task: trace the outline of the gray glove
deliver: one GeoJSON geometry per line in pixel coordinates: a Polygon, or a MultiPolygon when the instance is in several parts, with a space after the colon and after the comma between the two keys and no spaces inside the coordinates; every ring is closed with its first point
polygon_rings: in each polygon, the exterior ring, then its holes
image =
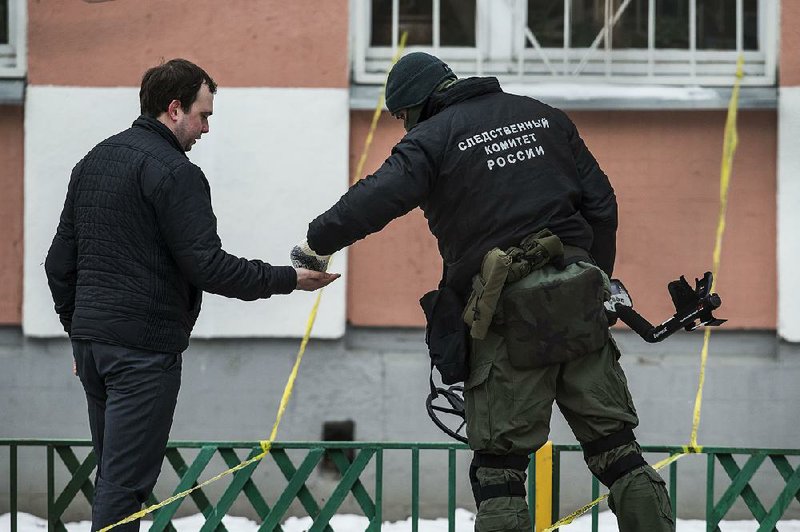
{"type": "Polygon", "coordinates": [[[303,268],[316,271],[325,272],[328,266],[331,255],[320,255],[313,251],[308,244],[306,239],[303,242],[295,246],[290,253],[290,257],[292,264],[295,268],[303,268]]]}
{"type": "Polygon", "coordinates": [[[622,282],[617,279],[610,279],[611,291],[611,295],[610,299],[606,304],[612,311],[616,304],[632,307],[633,305],[631,297],[622,283],[622,282]]]}
{"type": "Polygon", "coordinates": [[[604,303],[606,314],[610,325],[616,324],[617,316],[616,306],[620,305],[629,307],[633,307],[632,299],[621,281],[617,279],[611,279],[610,281],[611,295],[609,300],[604,303]]]}

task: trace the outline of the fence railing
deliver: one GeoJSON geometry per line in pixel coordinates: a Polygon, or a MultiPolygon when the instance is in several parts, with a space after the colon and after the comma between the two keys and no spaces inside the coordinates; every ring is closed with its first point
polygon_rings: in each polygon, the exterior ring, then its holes
{"type": "MultiPolygon", "coordinates": [[[[698,454],[706,455],[706,507],[705,518],[707,532],[720,532],[719,524],[738,501],[742,501],[759,524],[758,532],[777,532],[776,525],[794,499],[800,503],[800,449],[733,448],[721,447],[702,447],[698,454]],[[768,510],[764,507],[751,481],[768,459],[773,464],[781,480],[783,487],[768,510]],[[723,486],[723,494],[715,500],[715,487],[719,464],[731,482],[723,486]],[[744,465],[740,467],[741,460],[745,460],[744,465]]],[[[553,517],[555,522],[559,507],[559,486],[561,455],[567,452],[582,452],[580,445],[553,445],[553,517]]],[[[673,519],[677,517],[679,505],[678,486],[678,460],[669,465],[667,471],[660,472],[666,481],[672,505],[673,519]]],[[[686,452],[683,446],[642,446],[644,452],[669,456],[686,452]]],[[[597,532],[599,511],[596,504],[591,511],[593,532],[597,532]]],[[[597,478],[592,477],[592,501],[600,495],[600,484],[597,478]]]]}
{"type": "MultiPolygon", "coordinates": [[[[204,489],[200,489],[153,512],[151,531],[176,531],[170,522],[186,499],[190,499],[205,518],[201,531],[227,531],[222,520],[239,497],[244,496],[260,519],[262,531],[282,530],[281,525],[294,502],[314,519],[310,531],[333,532],[329,522],[348,498],[358,506],[369,523],[367,530],[381,530],[385,476],[384,455],[388,451],[405,453],[410,467],[410,508],[412,532],[418,531],[420,512],[420,451],[441,453],[443,459],[435,459],[436,468],[441,471],[446,457],[447,511],[450,531],[455,531],[456,487],[469,490],[465,472],[461,472],[462,479],[457,483],[456,453],[468,453],[466,445],[446,443],[327,442],[276,442],[266,457],[220,480],[217,492],[222,492],[213,503],[204,489]],[[269,502],[253,478],[254,472],[266,462],[274,465],[283,477],[269,477],[272,488],[279,479],[285,486],[269,502]],[[322,496],[309,488],[309,478],[323,464],[338,477],[331,491],[322,496]]],[[[772,531],[794,500],[800,502],[800,449],[772,449],[704,447],[699,454],[706,454],[706,527],[708,531],[719,531],[718,525],[737,501],[742,500],[759,524],[758,531],[772,531]],[[751,480],[764,464],[772,462],[783,487],[769,508],[765,507],[751,480]],[[719,466],[731,481],[724,485],[721,497],[715,498],[715,478],[719,476],[719,466]]],[[[48,532],[66,532],[63,517],[68,507],[82,496],[90,505],[94,497],[92,474],[97,464],[89,441],[82,440],[0,439],[0,449],[8,447],[10,532],[17,532],[17,515],[19,496],[19,449],[30,447],[45,448],[48,532]],[[75,449],[89,448],[83,459],[79,459],[75,449]]],[[[262,452],[259,442],[205,442],[175,441],[168,444],[165,465],[169,464],[179,479],[173,493],[177,494],[196,485],[204,471],[219,473],[220,459],[230,468],[262,452]]],[[[552,445],[552,485],[544,485],[540,470],[538,487],[535,461],[530,462],[528,480],[528,496],[533,522],[543,523],[542,515],[536,516],[537,489],[552,490],[549,522],[556,522],[560,512],[560,488],[562,455],[582,452],[579,445],[552,445]]],[[[663,474],[667,483],[674,515],[678,513],[678,462],[673,462],[663,474]]],[[[644,453],[668,456],[685,452],[677,446],[647,446],[644,453]]],[[[592,477],[591,486],[593,499],[600,495],[600,483],[592,477]]],[[[592,531],[598,528],[598,509],[596,505],[592,510],[592,531]]],[[[157,504],[158,500],[152,494],[147,505],[157,504]]]]}

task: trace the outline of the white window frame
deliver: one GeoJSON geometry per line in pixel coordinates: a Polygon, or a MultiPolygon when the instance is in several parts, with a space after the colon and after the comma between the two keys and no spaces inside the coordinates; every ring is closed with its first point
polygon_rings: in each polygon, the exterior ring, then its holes
{"type": "MultiPolygon", "coordinates": [[[[493,75],[506,82],[537,83],[600,83],[690,86],[732,86],[739,51],[696,50],[695,12],[697,0],[682,0],[689,3],[690,44],[688,50],[654,49],[654,0],[650,0],[649,47],[642,49],[613,49],[614,25],[610,25],[611,47],[603,36],[605,29],[601,30],[592,46],[587,48],[541,48],[527,26],[527,0],[476,0],[476,47],[439,47],[439,0],[433,0],[433,45],[429,47],[407,47],[407,51],[427,51],[441,57],[460,75],[493,75]],[[532,42],[534,47],[526,47],[526,42],[532,42]]],[[[397,46],[369,47],[371,0],[351,0],[353,19],[353,81],[357,84],[381,84],[397,46]]],[[[744,51],[745,69],[744,86],[773,86],[776,82],[776,66],[778,19],[778,0],[758,0],[759,18],[759,50],[744,51]]],[[[734,0],[737,11],[737,50],[743,48],[743,0],[734,0]]],[[[398,43],[398,8],[400,0],[393,0],[393,20],[392,43],[398,43]]],[[[567,18],[572,0],[563,0],[567,18]]],[[[625,0],[619,7],[627,7],[631,0],[625,0]]],[[[608,11],[608,19],[614,19],[614,13],[608,11]]]]}
{"type": "Polygon", "coordinates": [[[0,79],[7,78],[25,78],[27,52],[26,45],[27,13],[25,0],[8,0],[9,13],[8,20],[9,44],[0,44],[0,79]]]}

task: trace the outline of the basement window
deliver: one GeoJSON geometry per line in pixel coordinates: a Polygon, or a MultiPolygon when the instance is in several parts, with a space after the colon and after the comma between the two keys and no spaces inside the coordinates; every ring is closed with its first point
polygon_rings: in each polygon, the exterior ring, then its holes
{"type": "MultiPolygon", "coordinates": [[[[354,441],[355,427],[355,422],[349,419],[344,421],[328,421],[323,423],[322,440],[326,442],[350,442],[354,441]]],[[[346,449],[344,450],[330,450],[326,452],[319,466],[322,473],[328,474],[339,478],[342,474],[333,459],[331,452],[343,454],[349,464],[354,460],[354,449],[346,449]]]]}

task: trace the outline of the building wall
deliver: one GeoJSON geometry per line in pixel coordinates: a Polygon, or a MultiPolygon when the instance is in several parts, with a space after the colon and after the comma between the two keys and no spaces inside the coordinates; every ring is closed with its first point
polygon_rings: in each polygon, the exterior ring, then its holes
{"type": "MultiPolygon", "coordinates": [[[[424,317],[417,301],[426,291],[436,288],[442,273],[442,265],[435,241],[420,210],[416,209],[408,214],[388,224],[382,231],[352,245],[349,251],[350,263],[349,277],[358,282],[351,282],[348,287],[348,321],[355,325],[380,326],[420,326],[424,324],[424,317]]],[[[392,147],[404,134],[402,123],[383,111],[371,145],[368,150],[363,174],[367,175],[377,169],[388,156],[392,147]]],[[[354,110],[351,114],[350,153],[350,166],[354,173],[365,146],[365,141],[372,118],[372,112],[354,110]]]]}
{"type": "MultiPolygon", "coordinates": [[[[324,422],[353,420],[357,441],[410,442],[449,441],[427,417],[425,409],[430,367],[421,330],[350,330],[344,339],[311,341],[277,435],[280,441],[320,441],[324,422]]],[[[184,357],[182,385],[171,434],[173,440],[226,441],[256,441],[268,438],[297,347],[296,340],[266,339],[193,339],[184,357]]],[[[713,334],[698,441],[703,446],[797,448],[800,426],[792,422],[800,396],[800,350],[795,346],[776,346],[773,333],[732,333],[725,331],[713,334]]],[[[90,437],[82,388],[71,372],[68,341],[61,339],[39,339],[22,336],[17,328],[0,329],[0,388],[5,402],[0,410],[0,438],[86,438],[90,437]]],[[[615,335],[623,354],[622,361],[641,422],[635,433],[643,445],[686,445],[690,434],[702,333],[679,333],[663,344],[646,344],[627,330],[615,335]]],[[[406,519],[410,513],[411,452],[385,452],[384,463],[383,519],[406,519]]],[[[42,516],[46,514],[45,448],[19,448],[19,510],[42,516]]],[[[686,457],[679,462],[679,516],[698,519],[705,515],[706,457],[686,457]]],[[[447,512],[446,457],[421,452],[421,516],[442,517],[447,512]]],[[[580,453],[570,453],[561,459],[561,516],[591,501],[590,479],[580,453]]],[[[285,482],[269,457],[252,477],[272,508],[285,482]]],[[[783,485],[772,466],[765,463],[751,484],[762,501],[772,503],[783,485]]],[[[475,511],[467,476],[470,453],[459,451],[456,469],[456,505],[475,511]]],[[[561,445],[576,442],[561,414],[554,408],[550,439],[561,445]]],[[[333,488],[332,479],[315,470],[307,484],[318,501],[326,500],[333,488]]],[[[155,494],[162,500],[173,492],[178,479],[166,462],[155,494]]],[[[90,509],[80,494],[65,516],[69,521],[87,520],[90,509]]],[[[245,497],[240,497],[229,513],[258,519],[245,497]]],[[[203,490],[215,502],[230,482],[228,476],[203,490]]],[[[8,448],[0,445],[0,479],[8,477],[8,448]]],[[[8,483],[0,483],[0,515],[9,510],[8,483]]],[[[67,483],[66,471],[57,457],[56,487],[59,493],[67,483]]],[[[716,499],[727,489],[730,480],[718,468],[716,499]]],[[[218,459],[214,459],[202,480],[228,468],[218,459]]],[[[745,507],[739,504],[728,519],[753,519],[745,507]]],[[[784,518],[800,518],[800,505],[793,501],[784,518]]],[[[369,493],[374,493],[371,466],[362,480],[369,493]]],[[[180,515],[198,513],[188,499],[181,506],[180,515]]],[[[351,500],[344,508],[345,513],[363,513],[351,500]]],[[[308,515],[305,510],[295,504],[291,514],[308,515]]],[[[665,455],[647,456],[653,464],[665,455]]],[[[183,456],[188,463],[195,456],[190,452],[183,456]]],[[[797,468],[797,456],[790,463],[797,468]]]]}
{"type": "MultiPolygon", "coordinates": [[[[304,3],[267,2],[226,5],[182,1],[159,4],[119,2],[91,3],[66,1],[29,3],[29,71],[25,113],[25,252],[23,327],[26,335],[49,336],[60,333],[41,266],[56,226],[71,168],[95,143],[129,126],[138,114],[138,87],[143,71],[165,59],[182,56],[203,66],[220,85],[210,132],[188,155],[208,176],[224,248],[234,254],[286,265],[290,248],[304,237],[307,221],[339,197],[346,187],[349,104],[347,64],[348,21],[346,0],[326,2],[310,10],[304,3]]],[[[314,294],[299,294],[246,304],[214,296],[207,297],[195,336],[301,336],[314,294]]],[[[322,337],[342,336],[345,327],[345,279],[328,289],[314,333],[322,337]]],[[[334,267],[346,270],[346,254],[341,254],[334,267]]]]}
{"type": "MultiPolygon", "coordinates": [[[[370,118],[368,112],[347,111],[346,88],[348,84],[346,54],[332,43],[347,44],[347,16],[328,3],[320,12],[308,13],[292,5],[257,11],[240,6],[218,11],[185,7],[181,25],[170,32],[150,29],[169,19],[171,12],[164,6],[132,7],[113,2],[97,4],[64,2],[57,4],[29,3],[30,44],[26,142],[32,155],[26,160],[27,204],[25,330],[32,335],[51,335],[59,332],[40,267],[57,219],[70,167],[96,142],[126,126],[136,113],[135,89],[142,72],[163,57],[186,56],[207,68],[221,85],[211,134],[189,155],[204,168],[212,184],[224,243],[233,253],[284,263],[286,249],[303,235],[306,222],[330,205],[343,190],[361,153],[370,118]],[[211,18],[218,29],[197,40],[193,28],[206,26],[211,18]],[[349,151],[349,172],[341,153],[349,151]],[[302,32],[293,22],[303,20],[302,32]],[[261,51],[254,62],[252,49],[261,51]]],[[[620,202],[619,254],[616,273],[635,295],[637,306],[646,316],[663,316],[671,311],[663,286],[680,275],[695,276],[710,268],[718,199],[717,189],[724,111],[643,111],[639,112],[585,111],[570,113],[615,186],[620,202]]],[[[762,329],[777,327],[776,188],[777,119],[773,111],[740,112],[740,145],[735,162],[728,227],[718,285],[729,327],[762,329]]],[[[345,289],[348,298],[346,317],[356,325],[420,326],[419,295],[436,284],[441,268],[434,242],[418,210],[352,247],[352,272],[337,258],[336,268],[351,272],[358,281],[333,285],[336,310],[324,313],[316,332],[326,337],[343,333],[345,289]],[[387,266],[395,273],[392,283],[386,281],[387,266]]],[[[292,297],[288,314],[269,301],[246,306],[211,296],[198,324],[197,335],[299,335],[310,297],[292,297]]],[[[364,171],[376,169],[402,134],[400,123],[383,116],[364,171]]],[[[792,71],[790,60],[783,58],[782,71],[792,71]]],[[[793,7],[783,12],[784,27],[793,7]]],[[[796,304],[783,298],[783,306],[796,304]]]]}
{"type": "MultiPolygon", "coordinates": [[[[64,338],[41,338],[60,334],[41,265],[55,227],[72,165],[98,141],[128,126],[138,113],[137,89],[142,72],[164,58],[183,56],[204,66],[220,84],[209,134],[189,155],[210,177],[222,242],[233,253],[285,264],[289,247],[304,236],[306,223],[336,200],[346,187],[361,154],[371,114],[348,108],[347,6],[344,0],[314,4],[277,2],[211,4],[179,0],[168,3],[29,1],[29,84],[24,107],[0,107],[0,322],[11,326],[0,329],[0,438],[88,438],[83,391],[70,372],[70,346],[64,338]],[[23,286],[23,205],[24,209],[24,291],[23,286]]],[[[790,420],[796,413],[800,370],[798,346],[778,343],[770,329],[778,327],[783,338],[800,341],[800,279],[793,272],[800,245],[795,237],[800,203],[800,54],[800,4],[782,1],[779,110],[740,111],[739,139],[718,288],[725,302],[718,315],[731,321],[713,335],[699,440],[702,445],[795,448],[800,432],[790,420]]],[[[358,441],[445,441],[424,414],[429,365],[422,339],[418,297],[439,282],[441,263],[420,211],[414,211],[336,258],[334,269],[349,274],[326,291],[315,330],[323,339],[311,342],[278,438],[285,441],[319,439],[324,421],[355,420],[358,441]],[[345,319],[360,327],[345,330],[345,319]]],[[[665,285],[682,273],[690,279],[711,267],[724,117],[723,111],[569,112],[616,188],[621,205],[617,275],[627,283],[641,312],[655,321],[672,313],[665,285]]],[[[252,304],[208,297],[185,362],[183,383],[172,439],[255,440],[267,438],[298,343],[294,340],[250,336],[289,337],[301,335],[313,296],[297,294],[252,304]]],[[[642,421],[636,433],[643,444],[686,444],[689,437],[702,334],[681,334],[652,347],[622,329],[617,335],[632,392],[642,421]]],[[[20,451],[20,510],[45,514],[44,455],[20,451]]],[[[680,463],[680,515],[700,517],[705,509],[704,461],[691,456],[680,463]]],[[[589,501],[588,477],[580,460],[562,466],[562,510],[570,511],[589,501]]],[[[408,516],[408,465],[392,463],[392,483],[383,491],[386,519],[408,516]]],[[[403,133],[400,123],[383,114],[364,172],[377,168],[403,133]]],[[[443,516],[448,500],[430,475],[440,462],[425,470],[422,514],[443,516]]],[[[468,454],[459,455],[457,505],[472,508],[466,475],[468,454]]],[[[565,421],[556,412],[551,435],[556,443],[575,443],[565,421]]],[[[71,506],[67,519],[87,518],[87,504],[71,506]]],[[[160,498],[174,488],[174,474],[163,475],[160,498]]],[[[7,450],[0,448],[0,478],[7,478],[7,450]]],[[[231,513],[253,516],[249,505],[239,500],[231,513]]],[[[0,513],[8,512],[9,496],[0,486],[0,513]]],[[[313,490],[327,482],[315,473],[313,490]]],[[[740,506],[734,518],[750,517],[740,506]]],[[[789,517],[800,517],[795,502],[789,517]]]]}
{"type": "Polygon", "coordinates": [[[21,324],[22,295],[23,214],[23,109],[19,106],[0,106],[0,324],[21,324]]]}
{"type": "Polygon", "coordinates": [[[800,44],[800,28],[797,23],[800,19],[800,3],[785,0],[780,3],[780,36],[779,49],[783,53],[779,53],[779,80],[781,87],[794,87],[800,85],[800,54],[796,53],[800,44]]]}
{"type": "Polygon", "coordinates": [[[797,148],[800,135],[800,56],[797,52],[800,41],[800,5],[796,2],[783,1],[781,5],[781,46],[779,79],[778,134],[778,153],[777,222],[778,230],[779,316],[778,331],[781,338],[800,343],[800,302],[796,296],[800,291],[800,278],[797,274],[797,263],[800,256],[800,241],[797,237],[797,228],[800,224],[800,211],[797,207],[800,202],[800,152],[797,148]]]}
{"type": "Polygon", "coordinates": [[[346,0],[336,0],[309,7],[307,3],[275,0],[230,3],[224,5],[183,0],[166,3],[133,4],[122,2],[91,3],[62,0],[43,2],[28,0],[29,43],[28,82],[34,85],[93,87],[138,86],[143,72],[163,58],[183,57],[201,64],[224,87],[286,87],[293,88],[326,87],[346,88],[348,84],[347,65],[348,21],[346,0]]]}
{"type": "MultiPolygon", "coordinates": [[[[725,116],[723,111],[585,111],[569,113],[615,188],[620,210],[616,274],[631,292],[638,310],[653,321],[674,313],[665,285],[684,274],[690,282],[712,268],[712,257],[718,213],[720,164],[725,116]]],[[[739,147],[735,157],[718,287],[724,302],[719,314],[730,321],[725,328],[768,329],[776,327],[776,238],[775,215],[776,189],[776,113],[772,111],[744,111],[739,112],[739,147]]],[[[349,285],[348,318],[357,325],[419,326],[424,319],[417,300],[422,293],[435,287],[442,272],[435,243],[418,209],[351,248],[350,277],[359,281],[349,285]]],[[[403,133],[400,123],[383,113],[364,172],[374,172],[403,133]]],[[[351,113],[351,163],[359,158],[369,124],[370,113],[361,111],[351,113]]]]}

